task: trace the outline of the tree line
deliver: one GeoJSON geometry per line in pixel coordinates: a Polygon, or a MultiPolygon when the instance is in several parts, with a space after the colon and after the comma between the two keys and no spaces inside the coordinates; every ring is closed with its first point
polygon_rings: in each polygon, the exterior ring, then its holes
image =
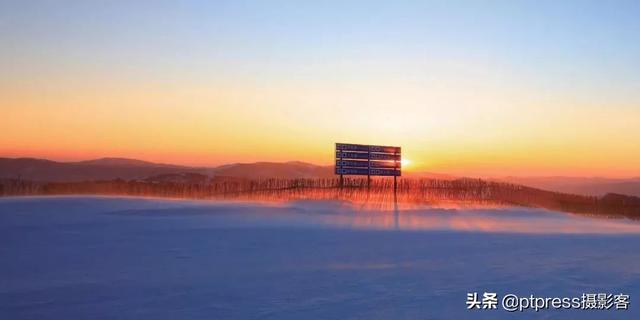
{"type": "Polygon", "coordinates": [[[427,204],[443,201],[489,203],[543,208],[560,211],[586,214],[640,218],[640,198],[622,195],[610,194],[601,197],[561,193],[538,189],[515,184],[474,179],[464,179],[448,180],[423,178],[419,179],[405,178],[398,180],[397,192],[393,192],[393,179],[374,178],[369,185],[366,178],[345,178],[342,186],[338,178],[316,179],[284,179],[280,178],[258,179],[247,179],[216,177],[207,181],[194,183],[174,182],[158,182],[139,180],[122,180],[71,182],[40,182],[15,179],[0,179],[0,196],[51,195],[115,195],[202,199],[257,199],[279,201],[302,199],[362,201],[397,201],[406,203],[427,204]]]}

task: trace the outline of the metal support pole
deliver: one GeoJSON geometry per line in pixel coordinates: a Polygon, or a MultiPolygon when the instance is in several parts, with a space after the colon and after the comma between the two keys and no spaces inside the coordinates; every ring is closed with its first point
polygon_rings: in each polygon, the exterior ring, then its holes
{"type": "Polygon", "coordinates": [[[371,153],[370,148],[367,154],[368,156],[368,167],[367,188],[370,188],[371,182],[371,174],[370,176],[371,170],[371,153]]]}
{"type": "MultiPolygon", "coordinates": [[[[343,160],[343,156],[342,154],[343,150],[341,149],[336,148],[340,153],[340,159],[339,157],[340,166],[341,170],[343,170],[342,162],[343,160]]],[[[344,180],[343,176],[342,171],[341,171],[340,174],[339,188],[342,189],[344,185],[344,180]]],[[[337,148],[337,143],[336,146],[337,148]]]]}
{"type": "MultiPolygon", "coordinates": [[[[395,196],[397,189],[397,175],[394,175],[394,196],[395,196]]],[[[401,159],[399,160],[398,161],[397,158],[394,161],[395,164],[398,164],[399,161],[399,169],[401,172],[401,159]]],[[[394,156],[397,157],[398,155],[397,149],[394,153],[394,156]]],[[[397,167],[396,170],[398,169],[397,167]]],[[[395,168],[395,165],[394,166],[395,168]]]]}

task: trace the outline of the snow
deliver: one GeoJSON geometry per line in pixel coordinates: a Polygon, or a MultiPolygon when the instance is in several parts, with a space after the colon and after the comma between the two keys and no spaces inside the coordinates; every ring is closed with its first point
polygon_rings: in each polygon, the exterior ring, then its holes
{"type": "Polygon", "coordinates": [[[621,219],[600,219],[536,209],[518,208],[425,207],[394,210],[376,210],[342,202],[320,201],[300,201],[280,203],[189,201],[134,198],[84,197],[19,197],[0,199],[0,319],[503,319],[544,319],[567,318],[596,319],[638,319],[640,311],[635,299],[640,296],[640,222],[621,219]],[[572,297],[587,293],[624,293],[630,295],[630,310],[546,310],[511,313],[501,310],[467,310],[465,304],[467,292],[497,292],[499,296],[509,293],[547,297],[572,297]]]}

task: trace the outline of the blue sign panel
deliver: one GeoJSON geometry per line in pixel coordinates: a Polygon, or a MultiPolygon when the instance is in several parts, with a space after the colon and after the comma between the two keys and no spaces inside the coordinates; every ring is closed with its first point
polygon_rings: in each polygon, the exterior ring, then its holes
{"type": "Polygon", "coordinates": [[[336,160],[336,166],[339,167],[361,167],[368,168],[369,166],[369,162],[367,161],[347,160],[336,160]]]}
{"type": "Polygon", "coordinates": [[[369,149],[370,152],[374,152],[391,153],[398,153],[398,155],[401,151],[401,149],[400,147],[380,146],[370,146],[369,149]]]}
{"type": "Polygon", "coordinates": [[[371,152],[390,153],[401,153],[401,147],[383,146],[365,145],[353,144],[336,143],[336,150],[347,151],[371,152]]]}
{"type": "Polygon", "coordinates": [[[401,165],[402,164],[398,161],[375,161],[373,160],[369,163],[371,168],[396,168],[400,169],[401,165]]]}
{"type": "Polygon", "coordinates": [[[336,174],[341,175],[369,175],[369,169],[367,168],[342,168],[336,167],[336,174]]]}
{"type": "Polygon", "coordinates": [[[369,169],[369,175],[376,176],[401,176],[401,172],[400,170],[392,169],[369,169]]]}
{"type": "Polygon", "coordinates": [[[369,146],[367,145],[347,144],[340,143],[336,143],[336,150],[353,151],[358,151],[369,152],[369,146]]]}
{"type": "Polygon", "coordinates": [[[338,159],[342,158],[343,159],[361,159],[368,160],[369,158],[369,153],[346,152],[338,152],[340,151],[336,152],[336,158],[338,159]]]}
{"type": "Polygon", "coordinates": [[[391,160],[400,161],[401,159],[401,155],[399,154],[395,155],[395,154],[372,153],[370,153],[369,159],[376,160],[391,160]]]}

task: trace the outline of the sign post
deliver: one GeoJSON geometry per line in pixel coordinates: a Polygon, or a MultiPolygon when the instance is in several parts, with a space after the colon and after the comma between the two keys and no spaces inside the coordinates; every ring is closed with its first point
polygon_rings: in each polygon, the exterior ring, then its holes
{"type": "Polygon", "coordinates": [[[394,192],[397,188],[397,177],[401,175],[401,147],[336,143],[336,157],[335,174],[340,175],[340,187],[343,187],[343,175],[367,175],[367,186],[370,188],[371,176],[394,176],[394,192]]]}
{"type": "MultiPolygon", "coordinates": [[[[340,177],[340,188],[343,188],[344,182],[343,174],[341,172],[340,177]]],[[[341,163],[343,159],[341,154],[339,159],[341,163]]]]}

